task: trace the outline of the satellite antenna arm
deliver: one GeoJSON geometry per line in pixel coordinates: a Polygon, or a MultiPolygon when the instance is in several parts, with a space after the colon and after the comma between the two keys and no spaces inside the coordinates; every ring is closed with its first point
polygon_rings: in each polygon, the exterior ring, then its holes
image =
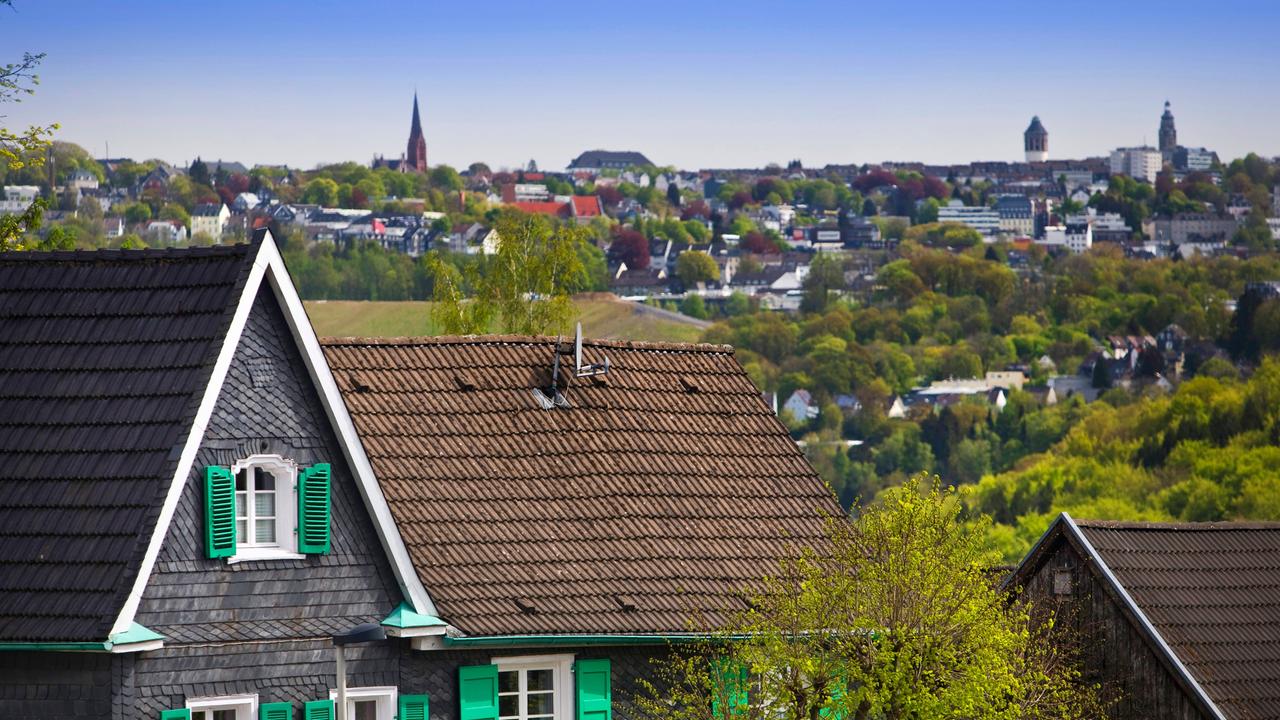
{"type": "Polygon", "coordinates": [[[582,329],[580,321],[576,326],[575,345],[575,376],[579,378],[589,377],[608,373],[610,365],[607,355],[602,364],[584,364],[582,352],[582,329]]]}

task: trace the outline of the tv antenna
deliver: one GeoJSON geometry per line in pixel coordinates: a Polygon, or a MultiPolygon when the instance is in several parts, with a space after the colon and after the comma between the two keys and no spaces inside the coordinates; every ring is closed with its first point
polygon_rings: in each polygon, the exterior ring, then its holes
{"type": "Polygon", "coordinates": [[[600,364],[592,364],[584,365],[583,361],[582,344],[582,331],[581,322],[577,322],[574,347],[575,367],[575,377],[582,378],[603,375],[609,372],[610,365],[607,355],[604,359],[604,362],[600,364]]]}

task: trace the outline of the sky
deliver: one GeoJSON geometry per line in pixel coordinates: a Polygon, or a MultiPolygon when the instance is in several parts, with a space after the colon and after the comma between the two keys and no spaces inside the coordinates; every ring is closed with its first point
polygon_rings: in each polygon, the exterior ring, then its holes
{"type": "Polygon", "coordinates": [[[542,169],[562,169],[579,152],[597,148],[641,151],[655,163],[685,168],[752,167],[799,158],[806,166],[896,160],[935,163],[1022,159],[1022,132],[1036,114],[1048,129],[1051,159],[1106,155],[1113,147],[1155,143],[1164,100],[1172,102],[1181,144],[1208,147],[1227,159],[1248,153],[1280,156],[1280,42],[1280,1],[1109,0],[1066,3],[849,0],[622,2],[576,3],[393,1],[242,2],[13,0],[13,9],[0,6],[0,63],[13,62],[25,51],[47,53],[36,95],[17,105],[0,106],[2,127],[58,122],[57,138],[82,145],[96,157],[158,158],[182,165],[195,157],[310,168],[321,163],[400,156],[407,140],[413,92],[418,91],[430,164],[522,166],[533,158],[542,169]]]}

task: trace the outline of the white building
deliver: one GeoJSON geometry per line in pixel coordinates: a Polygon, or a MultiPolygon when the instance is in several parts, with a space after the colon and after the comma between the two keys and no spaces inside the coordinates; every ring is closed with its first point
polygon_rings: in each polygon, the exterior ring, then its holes
{"type": "Polygon", "coordinates": [[[1093,241],[1093,229],[1091,223],[1077,221],[1059,225],[1047,226],[1043,238],[1035,241],[1039,244],[1049,248],[1061,248],[1066,249],[1075,254],[1082,254],[1092,247],[1093,241]]]}
{"type": "Polygon", "coordinates": [[[180,222],[165,220],[153,220],[146,226],[145,235],[155,243],[163,245],[172,245],[184,242],[188,239],[187,227],[180,222]]]}
{"type": "Polygon", "coordinates": [[[939,208],[938,215],[938,222],[950,222],[963,224],[976,230],[986,238],[993,238],[1001,232],[1001,216],[995,209],[979,206],[964,206],[960,200],[952,200],[945,206],[939,208]]]}
{"type": "Polygon", "coordinates": [[[1155,182],[1156,176],[1163,167],[1163,157],[1159,150],[1148,146],[1143,147],[1119,148],[1113,151],[1110,158],[1110,170],[1112,175],[1125,175],[1151,183],[1155,182]]]}
{"type": "Polygon", "coordinates": [[[230,212],[226,205],[220,202],[218,203],[203,203],[196,206],[191,215],[191,232],[193,236],[201,234],[206,235],[216,241],[220,239],[230,217],[230,212]]]}
{"type": "Polygon", "coordinates": [[[0,215],[9,214],[20,214],[26,211],[39,195],[39,187],[26,185],[5,186],[3,200],[0,200],[0,215]]]}

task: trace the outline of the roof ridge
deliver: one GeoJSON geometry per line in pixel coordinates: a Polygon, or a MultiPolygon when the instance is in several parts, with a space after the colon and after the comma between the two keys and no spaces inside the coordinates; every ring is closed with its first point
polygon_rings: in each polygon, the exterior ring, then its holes
{"type": "Polygon", "coordinates": [[[37,251],[14,251],[0,252],[0,262],[29,262],[50,261],[73,262],[91,262],[131,260],[204,258],[210,257],[243,255],[251,252],[254,245],[251,241],[226,245],[218,245],[180,248],[176,247],[136,249],[112,249],[37,251]]]}
{"type": "MultiPolygon", "coordinates": [[[[571,342],[570,338],[539,335],[496,334],[492,335],[460,335],[379,337],[325,337],[319,339],[321,345],[326,347],[361,346],[471,345],[519,344],[552,344],[558,339],[562,342],[571,342]]],[[[733,346],[725,344],[597,339],[583,339],[584,347],[612,348],[637,350],[717,353],[733,355],[735,351],[733,346]]]]}
{"type": "Polygon", "coordinates": [[[1231,530],[1235,531],[1258,530],[1280,530],[1280,521],[1222,521],[1198,522],[1140,521],[1098,520],[1073,519],[1077,526],[1084,528],[1127,530],[1205,531],[1210,530],[1231,530]]]}

